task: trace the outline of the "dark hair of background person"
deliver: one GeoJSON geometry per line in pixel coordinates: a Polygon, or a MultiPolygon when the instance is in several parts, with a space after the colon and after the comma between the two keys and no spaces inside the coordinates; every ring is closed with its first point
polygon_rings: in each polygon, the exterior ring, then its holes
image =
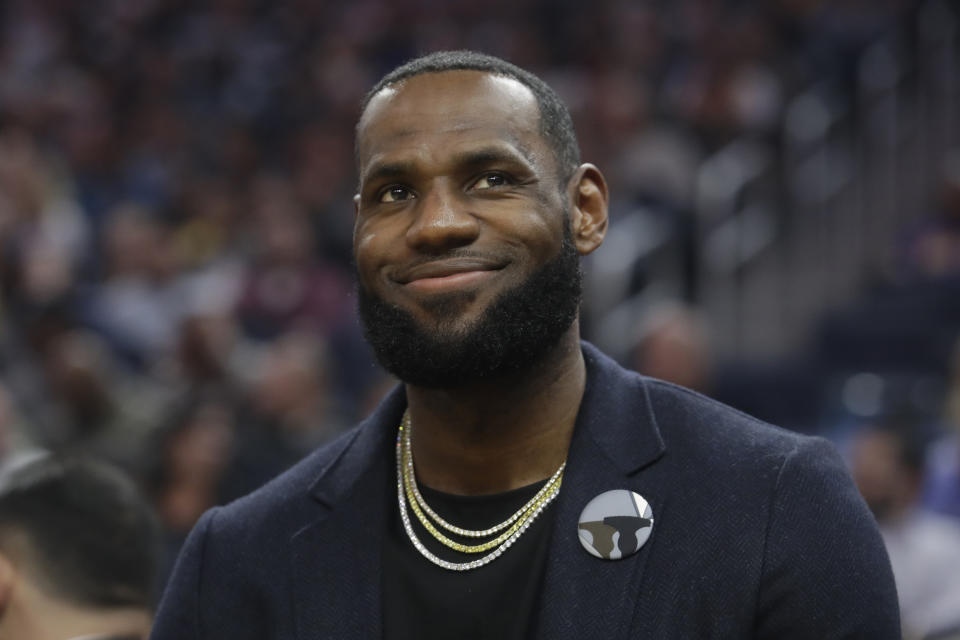
{"type": "Polygon", "coordinates": [[[417,58],[395,69],[386,75],[367,93],[362,103],[361,113],[365,111],[372,98],[386,87],[396,84],[408,78],[424,74],[458,70],[482,71],[516,80],[531,90],[537,102],[540,114],[540,133],[552,148],[558,168],[558,176],[561,188],[565,188],[566,183],[580,163],[580,152],[571,116],[564,102],[553,89],[537,76],[510,63],[495,57],[467,50],[437,52],[417,58]]]}
{"type": "Polygon", "coordinates": [[[155,517],[133,482],[117,470],[94,460],[70,456],[50,455],[29,462],[11,471],[0,484],[0,551],[11,555],[26,554],[25,563],[38,586],[56,598],[84,607],[153,607],[156,600],[156,578],[159,556],[159,528],[155,517]]]}
{"type": "Polygon", "coordinates": [[[921,418],[904,411],[900,411],[883,416],[865,428],[869,431],[889,436],[896,445],[897,453],[897,463],[906,471],[918,478],[923,474],[926,464],[926,454],[928,443],[924,437],[918,432],[917,426],[920,422],[921,418]]]}

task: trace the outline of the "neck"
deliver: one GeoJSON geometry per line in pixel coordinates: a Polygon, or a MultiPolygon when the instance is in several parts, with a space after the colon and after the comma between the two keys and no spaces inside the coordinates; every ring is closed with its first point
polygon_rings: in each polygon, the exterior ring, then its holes
{"type": "Polygon", "coordinates": [[[431,389],[407,385],[407,398],[413,426],[413,452],[418,482],[437,490],[463,495],[497,493],[524,486],[550,477],[565,459],[585,386],[585,367],[579,345],[579,328],[576,321],[554,349],[528,370],[499,379],[456,389],[431,389]]]}

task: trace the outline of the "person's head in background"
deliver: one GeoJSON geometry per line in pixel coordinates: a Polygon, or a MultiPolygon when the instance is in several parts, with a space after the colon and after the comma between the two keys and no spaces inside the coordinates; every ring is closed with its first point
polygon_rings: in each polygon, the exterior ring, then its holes
{"type": "Polygon", "coordinates": [[[0,478],[0,640],[144,639],[149,635],[155,598],[159,540],[156,518],[134,484],[118,471],[93,460],[46,454],[16,466],[0,478]]]}
{"type": "Polygon", "coordinates": [[[861,429],[854,438],[851,453],[851,472],[858,488],[879,523],[884,524],[896,522],[910,513],[918,501],[923,482],[924,468],[924,444],[908,418],[896,417],[882,419],[861,429]]]}
{"type": "Polygon", "coordinates": [[[675,302],[664,302],[652,308],[640,324],[637,341],[631,356],[631,366],[643,374],[705,393],[710,391],[713,363],[710,341],[709,330],[700,314],[694,308],[675,302]]]}

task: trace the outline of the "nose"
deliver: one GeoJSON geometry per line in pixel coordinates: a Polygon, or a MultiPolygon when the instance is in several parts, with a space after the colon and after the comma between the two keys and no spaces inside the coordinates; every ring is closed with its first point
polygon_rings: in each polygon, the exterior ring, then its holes
{"type": "Polygon", "coordinates": [[[480,222],[469,210],[468,205],[455,188],[441,182],[422,194],[417,204],[416,219],[406,232],[407,245],[424,253],[439,253],[455,248],[471,244],[478,236],[480,229],[480,222]]]}

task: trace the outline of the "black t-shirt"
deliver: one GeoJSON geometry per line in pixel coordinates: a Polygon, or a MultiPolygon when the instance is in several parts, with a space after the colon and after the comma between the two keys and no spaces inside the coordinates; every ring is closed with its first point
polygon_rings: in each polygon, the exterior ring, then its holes
{"type": "MultiPolygon", "coordinates": [[[[439,567],[425,558],[416,550],[406,534],[397,508],[393,509],[389,532],[384,541],[382,586],[384,640],[521,640],[532,636],[536,622],[535,615],[542,586],[554,510],[551,503],[507,551],[487,565],[467,571],[453,571],[439,567]]],[[[478,530],[487,528],[506,519],[536,494],[545,481],[505,493],[483,496],[456,496],[421,487],[421,494],[433,510],[448,522],[463,528],[478,530]]],[[[477,559],[489,553],[463,554],[443,546],[426,531],[411,511],[411,523],[420,541],[434,554],[445,560],[459,563],[477,559]]],[[[484,542],[489,538],[466,539],[444,532],[448,537],[472,545],[484,542]]]]}

